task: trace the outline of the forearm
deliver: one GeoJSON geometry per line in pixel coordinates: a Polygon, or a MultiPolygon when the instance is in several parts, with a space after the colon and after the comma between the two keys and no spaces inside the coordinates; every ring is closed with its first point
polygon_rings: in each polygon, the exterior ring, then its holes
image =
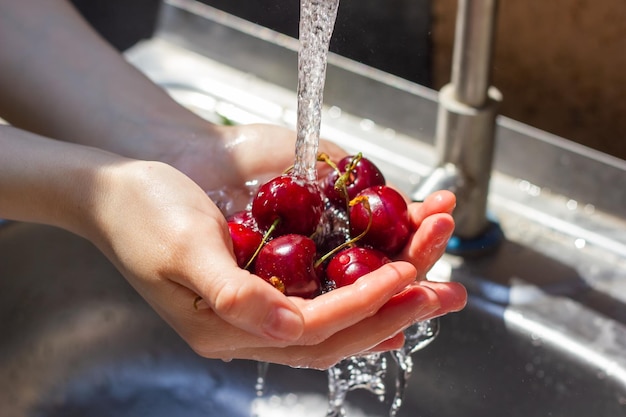
{"type": "Polygon", "coordinates": [[[88,26],[68,2],[59,0],[0,0],[0,115],[14,125],[46,136],[102,148],[130,157],[142,159],[161,159],[162,154],[175,154],[176,139],[202,134],[206,136],[212,134],[210,125],[176,103],[162,90],[129,64],[88,26]]]}
{"type": "Polygon", "coordinates": [[[89,225],[93,224],[98,212],[98,205],[107,197],[107,193],[103,191],[113,169],[125,162],[125,158],[98,149],[52,140],[8,126],[0,126],[0,207],[0,218],[40,223],[61,227],[86,237],[89,233],[89,225]]]}

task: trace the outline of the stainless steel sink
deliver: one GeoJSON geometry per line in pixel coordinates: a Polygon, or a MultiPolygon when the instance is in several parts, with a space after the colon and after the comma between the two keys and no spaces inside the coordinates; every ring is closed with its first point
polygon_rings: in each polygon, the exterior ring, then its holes
{"type": "MultiPolygon", "coordinates": [[[[442,417],[477,416],[615,417],[626,415],[626,194],[626,162],[588,150],[503,117],[498,120],[498,146],[488,208],[505,233],[505,240],[494,254],[476,259],[447,255],[430,272],[430,279],[463,281],[471,294],[466,310],[441,319],[441,332],[434,342],[414,356],[415,368],[400,416],[442,417]]],[[[325,372],[269,366],[264,397],[256,402],[257,363],[245,361],[224,362],[199,358],[150,308],[89,242],[63,231],[45,226],[9,222],[0,225],[0,414],[4,417],[249,416],[254,403],[261,416],[324,416],[327,387],[325,372]]],[[[165,8],[157,37],[130,50],[127,58],[181,102],[211,120],[229,119],[235,123],[266,122],[295,125],[295,78],[287,70],[295,71],[294,41],[190,1],[170,0],[165,8]]],[[[323,124],[323,136],[374,158],[391,182],[408,192],[429,172],[434,162],[433,139],[437,93],[332,55],[323,124]]],[[[363,390],[348,393],[348,416],[385,416],[389,406],[363,390]]]]}
{"type": "MultiPolygon", "coordinates": [[[[199,358],[150,308],[91,244],[64,231],[38,225],[8,224],[0,232],[0,274],[3,278],[0,312],[3,339],[0,349],[0,403],[3,416],[72,417],[249,416],[255,396],[257,364],[245,361],[224,362],[199,358]]],[[[544,303],[534,303],[530,313],[473,296],[466,311],[443,318],[439,337],[415,356],[415,370],[400,416],[591,416],[621,416],[626,408],[626,379],[623,354],[626,335],[621,324],[577,305],[575,301],[546,298],[544,303]],[[567,326],[558,319],[569,314],[584,336],[575,337],[557,326],[567,326]],[[545,320],[535,320],[533,314],[549,315],[545,320]]],[[[270,366],[266,382],[265,415],[323,416],[327,385],[325,372],[270,366]],[[284,414],[301,403],[306,406],[301,414],[284,414]]],[[[385,416],[388,404],[381,404],[370,393],[355,391],[348,395],[350,416],[385,416]]]]}

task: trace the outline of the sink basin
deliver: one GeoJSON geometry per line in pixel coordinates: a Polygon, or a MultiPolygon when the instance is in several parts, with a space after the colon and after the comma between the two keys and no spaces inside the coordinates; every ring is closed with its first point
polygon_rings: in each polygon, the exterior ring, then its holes
{"type": "MultiPolygon", "coordinates": [[[[442,417],[476,416],[485,417],[609,417],[626,415],[626,202],[622,184],[626,183],[626,162],[571,145],[567,141],[501,117],[498,122],[498,144],[488,208],[506,235],[499,249],[487,257],[472,259],[446,254],[430,273],[429,279],[462,281],[470,295],[467,309],[440,319],[440,333],[432,343],[414,355],[414,370],[399,416],[442,417]]],[[[4,417],[141,417],[250,416],[254,407],[260,416],[324,417],[328,390],[325,372],[270,365],[263,398],[256,398],[257,363],[248,361],[221,362],[198,357],[152,310],[113,267],[89,242],[59,229],[38,225],[7,222],[0,224],[0,414],[4,417]]],[[[293,74],[285,74],[286,69],[295,69],[294,42],[189,0],[168,0],[164,6],[161,26],[155,38],[128,51],[127,59],[182,103],[212,121],[227,119],[235,123],[264,122],[295,125],[295,87],[293,74]]],[[[329,66],[322,134],[350,150],[358,150],[375,161],[392,183],[408,194],[432,168],[437,94],[332,55],[329,66]]],[[[348,417],[387,416],[394,375],[390,366],[390,392],[384,404],[365,390],[348,393],[348,417]]]]}
{"type": "MultiPolygon", "coordinates": [[[[91,244],[80,238],[57,229],[38,225],[10,223],[0,228],[0,274],[3,278],[0,306],[0,323],[3,339],[0,349],[0,402],[3,416],[72,417],[207,416],[248,417],[256,395],[257,363],[247,361],[222,362],[198,357],[150,308],[91,244]]],[[[436,340],[414,356],[415,368],[400,416],[568,416],[623,416],[626,409],[626,379],[623,364],[603,362],[593,350],[574,339],[554,337],[554,329],[543,329],[530,319],[525,324],[522,311],[514,320],[507,308],[473,295],[466,310],[441,319],[441,331],[436,340]]],[[[313,416],[324,416],[328,382],[324,372],[272,365],[267,373],[265,403],[256,406],[270,415],[313,416]],[[292,414],[299,406],[303,408],[301,414],[292,414]]],[[[348,393],[349,416],[384,416],[388,407],[363,390],[348,393]]],[[[626,333],[614,331],[613,336],[624,338],[626,333]]],[[[603,325],[596,316],[596,327],[601,330],[603,325]]],[[[624,347],[625,339],[613,342],[624,347]]]]}

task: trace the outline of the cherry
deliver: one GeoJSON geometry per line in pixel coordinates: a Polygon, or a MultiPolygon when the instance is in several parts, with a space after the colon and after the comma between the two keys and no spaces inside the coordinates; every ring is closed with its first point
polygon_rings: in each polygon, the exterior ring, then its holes
{"type": "Polygon", "coordinates": [[[239,265],[250,270],[289,296],[311,298],[337,287],[351,284],[361,276],[378,269],[405,246],[410,234],[410,224],[405,200],[397,191],[386,186],[384,176],[374,163],[359,154],[343,158],[336,166],[326,155],[320,154],[319,159],[335,169],[318,182],[307,181],[288,172],[261,185],[252,201],[250,210],[236,213],[228,218],[235,254],[239,265]]]}
{"type": "Polygon", "coordinates": [[[314,263],[317,250],[314,241],[309,237],[297,234],[286,234],[273,239],[263,246],[256,259],[254,270],[255,274],[264,279],[280,290],[287,296],[298,296],[304,298],[313,298],[320,294],[321,283],[315,271],[314,263]]]}
{"type": "Polygon", "coordinates": [[[274,237],[286,234],[299,234],[308,236],[314,233],[319,225],[324,208],[321,192],[316,184],[289,174],[283,174],[262,185],[259,189],[252,203],[252,213],[260,228],[264,231],[275,225],[274,237]]]}
{"type": "Polygon", "coordinates": [[[237,223],[233,221],[229,221],[228,224],[230,234],[233,244],[233,250],[239,267],[244,269],[250,265],[247,264],[251,263],[252,258],[262,243],[263,239],[263,235],[258,230],[247,224],[237,223]]]}
{"type": "Polygon", "coordinates": [[[337,289],[338,288],[354,283],[358,278],[379,268],[383,265],[391,261],[386,254],[375,249],[363,247],[351,247],[341,251],[332,258],[325,270],[325,279],[328,281],[333,281],[337,289]]]}
{"type": "Polygon", "coordinates": [[[385,185],[386,181],[382,173],[374,163],[358,154],[353,156],[347,156],[340,160],[337,166],[338,170],[332,170],[322,181],[322,190],[331,203],[340,208],[345,209],[348,201],[353,199],[357,194],[363,190],[372,186],[385,185]]]}
{"type": "Polygon", "coordinates": [[[349,216],[351,237],[357,236],[367,231],[358,243],[368,245],[391,255],[398,253],[407,243],[410,232],[410,225],[406,201],[397,191],[387,186],[376,186],[365,189],[352,200],[349,216]]]}

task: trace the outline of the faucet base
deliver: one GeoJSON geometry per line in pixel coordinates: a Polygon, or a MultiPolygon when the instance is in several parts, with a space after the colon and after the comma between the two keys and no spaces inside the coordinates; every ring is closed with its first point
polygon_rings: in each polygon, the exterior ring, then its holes
{"type": "Polygon", "coordinates": [[[504,239],[504,234],[500,225],[495,219],[488,219],[487,225],[483,233],[475,237],[469,238],[464,238],[457,235],[453,235],[448,243],[446,250],[449,254],[468,258],[481,256],[490,254],[496,251],[504,239]]]}

